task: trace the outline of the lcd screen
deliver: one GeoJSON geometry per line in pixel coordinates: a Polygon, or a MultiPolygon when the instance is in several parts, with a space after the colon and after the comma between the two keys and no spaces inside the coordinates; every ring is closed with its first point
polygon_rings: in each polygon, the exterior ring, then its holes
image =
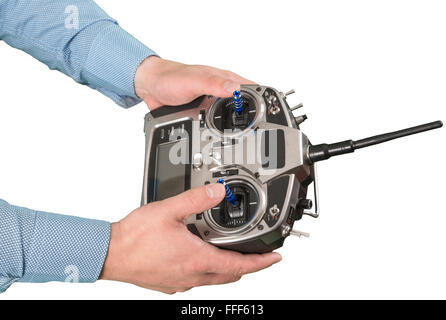
{"type": "MultiPolygon", "coordinates": [[[[185,161],[178,161],[180,157],[175,151],[171,152],[172,147],[178,144],[183,144],[178,148],[174,148],[180,150],[188,150],[188,140],[185,139],[164,143],[157,146],[156,153],[155,183],[154,194],[155,201],[162,200],[176,195],[185,191],[185,175],[186,165],[185,161]]],[[[188,160],[188,157],[184,158],[188,160]]]]}

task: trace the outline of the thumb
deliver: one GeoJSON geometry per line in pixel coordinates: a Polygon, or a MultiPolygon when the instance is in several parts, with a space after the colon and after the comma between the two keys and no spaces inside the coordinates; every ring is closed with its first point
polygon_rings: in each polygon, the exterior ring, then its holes
{"type": "Polygon", "coordinates": [[[212,95],[218,97],[228,97],[232,96],[233,92],[240,89],[241,82],[231,79],[217,75],[211,75],[213,76],[200,77],[197,82],[192,84],[198,90],[197,95],[204,95],[202,94],[212,95]]]}
{"type": "Polygon", "coordinates": [[[197,214],[202,212],[215,206],[221,202],[225,194],[225,190],[223,184],[211,184],[192,189],[175,196],[162,201],[163,207],[166,207],[167,213],[179,221],[182,221],[192,214],[197,214]]]}

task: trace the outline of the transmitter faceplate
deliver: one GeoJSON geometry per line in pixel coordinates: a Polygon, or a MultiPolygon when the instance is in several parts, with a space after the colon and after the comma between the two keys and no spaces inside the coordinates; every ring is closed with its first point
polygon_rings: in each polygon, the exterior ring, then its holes
{"type": "Polygon", "coordinates": [[[306,198],[308,184],[314,181],[314,166],[306,160],[306,151],[309,145],[308,139],[299,129],[298,124],[286,102],[285,95],[269,87],[254,85],[242,85],[241,90],[243,111],[239,114],[234,111],[232,98],[220,98],[204,96],[186,105],[174,107],[164,107],[147,114],[145,121],[146,145],[146,156],[142,204],[164,199],[189,189],[211,183],[216,183],[218,179],[224,179],[234,195],[237,204],[234,206],[225,201],[205,212],[189,217],[186,221],[189,230],[204,240],[217,246],[242,252],[269,252],[281,246],[285,237],[289,236],[295,220],[302,218],[305,208],[299,207],[299,201],[306,198]]]}
{"type": "Polygon", "coordinates": [[[294,92],[282,93],[270,87],[255,85],[242,85],[240,92],[234,92],[234,107],[232,98],[201,97],[186,105],[173,107],[163,107],[147,114],[145,120],[146,150],[142,205],[170,197],[192,188],[219,182],[225,184],[230,202],[225,200],[215,207],[185,219],[188,229],[202,239],[219,247],[247,253],[265,253],[280,247],[288,235],[308,236],[308,234],[293,230],[294,222],[305,214],[317,218],[319,213],[316,171],[315,162],[339,155],[353,152],[358,149],[406,136],[442,127],[442,122],[438,121],[355,141],[350,140],[329,144],[311,145],[307,137],[301,132],[299,125],[307,119],[305,115],[294,117],[293,112],[303,105],[290,108],[286,101],[286,96],[294,92]],[[314,212],[313,201],[307,198],[307,188],[313,184],[314,212]]]}

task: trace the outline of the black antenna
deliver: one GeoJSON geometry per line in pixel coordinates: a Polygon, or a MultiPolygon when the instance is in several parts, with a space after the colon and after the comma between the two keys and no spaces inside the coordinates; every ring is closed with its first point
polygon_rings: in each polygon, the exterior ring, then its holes
{"type": "Polygon", "coordinates": [[[313,162],[329,159],[330,157],[354,152],[357,148],[358,149],[378,144],[399,138],[439,128],[440,128],[444,125],[441,120],[413,127],[397,131],[374,136],[356,141],[348,140],[331,144],[322,144],[309,146],[308,158],[313,162]]]}

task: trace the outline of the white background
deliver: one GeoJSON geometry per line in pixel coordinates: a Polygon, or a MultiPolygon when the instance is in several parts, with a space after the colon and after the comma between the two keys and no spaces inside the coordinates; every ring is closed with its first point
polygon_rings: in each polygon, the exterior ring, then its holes
{"type": "MultiPolygon", "coordinates": [[[[314,143],[353,139],[446,118],[446,4],[442,1],[321,1],[260,1],[136,1],[100,0],[99,4],[127,30],[165,58],[188,63],[206,64],[235,71],[259,83],[286,90],[294,87],[298,93],[288,99],[293,105],[303,101],[309,119],[301,127],[314,143]]],[[[319,165],[320,190],[322,213],[320,219],[305,218],[294,227],[311,233],[311,239],[289,238],[279,251],[284,261],[267,270],[244,277],[240,282],[230,285],[196,288],[186,293],[169,296],[122,283],[100,281],[94,284],[14,284],[0,299],[19,298],[74,298],[213,299],[408,298],[446,298],[446,231],[444,150],[446,133],[444,128],[329,160],[319,165]]],[[[25,54],[0,43],[0,197],[14,204],[42,210],[112,221],[122,218],[139,204],[142,182],[144,149],[143,118],[148,109],[142,104],[128,110],[122,109],[100,94],[48,68],[25,54]]]]}

